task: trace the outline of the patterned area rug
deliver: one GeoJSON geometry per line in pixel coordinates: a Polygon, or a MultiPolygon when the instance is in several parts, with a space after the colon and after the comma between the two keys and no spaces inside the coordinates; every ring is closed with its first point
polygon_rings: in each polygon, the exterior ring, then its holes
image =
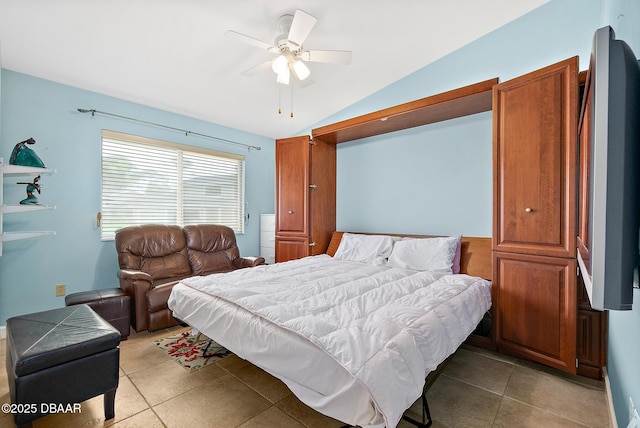
{"type": "Polygon", "coordinates": [[[154,341],[158,347],[164,351],[183,367],[189,371],[192,372],[204,367],[230,354],[228,350],[202,334],[195,335],[190,335],[188,331],[184,333],[154,341]]]}

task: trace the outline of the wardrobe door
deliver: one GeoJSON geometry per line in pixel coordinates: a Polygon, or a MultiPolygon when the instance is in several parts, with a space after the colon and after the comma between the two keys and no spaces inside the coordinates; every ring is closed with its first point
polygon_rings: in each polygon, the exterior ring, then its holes
{"type": "Polygon", "coordinates": [[[497,85],[493,92],[494,124],[494,250],[561,257],[576,257],[576,182],[578,75],[576,57],[497,85]]]}
{"type": "Polygon", "coordinates": [[[309,239],[307,237],[287,236],[276,237],[276,246],[275,250],[276,256],[276,262],[282,262],[302,258],[310,255],[309,239]]]}
{"type": "Polygon", "coordinates": [[[309,219],[308,206],[308,200],[310,165],[310,140],[308,136],[296,137],[276,140],[276,236],[283,235],[299,235],[308,236],[309,232],[308,223],[309,219]]]}
{"type": "Polygon", "coordinates": [[[308,136],[302,136],[276,140],[276,262],[280,262],[324,253],[335,229],[336,221],[336,145],[322,141],[311,141],[308,136]]]}
{"type": "Polygon", "coordinates": [[[529,359],[576,374],[576,326],[577,310],[576,287],[576,228],[578,61],[575,57],[494,86],[493,94],[494,218],[493,244],[494,256],[494,300],[495,342],[499,351],[529,359]]]}
{"type": "Polygon", "coordinates": [[[576,260],[559,258],[494,252],[494,279],[499,286],[495,288],[495,296],[499,302],[498,309],[494,309],[498,350],[532,360],[576,374],[576,319],[577,315],[576,298],[576,260]]]}
{"type": "Polygon", "coordinates": [[[310,233],[310,255],[315,255],[325,253],[331,239],[332,234],[336,228],[336,144],[325,142],[316,138],[311,145],[311,161],[309,191],[310,233]]]}

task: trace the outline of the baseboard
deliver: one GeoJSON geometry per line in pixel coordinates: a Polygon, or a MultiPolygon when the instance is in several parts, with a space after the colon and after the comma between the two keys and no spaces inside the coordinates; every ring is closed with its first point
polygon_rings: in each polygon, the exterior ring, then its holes
{"type": "Polygon", "coordinates": [[[6,337],[6,326],[0,326],[0,339],[5,339],[6,337]]]}
{"type": "Polygon", "coordinates": [[[609,411],[610,425],[611,428],[618,428],[618,426],[614,408],[610,384],[607,370],[606,365],[603,369],[603,372],[606,390],[606,394],[608,407],[609,411]]]}

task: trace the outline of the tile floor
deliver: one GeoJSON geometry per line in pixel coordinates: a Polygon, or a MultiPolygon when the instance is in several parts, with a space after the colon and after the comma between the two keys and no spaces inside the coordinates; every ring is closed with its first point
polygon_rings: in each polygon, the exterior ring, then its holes
{"type": "MultiPolygon", "coordinates": [[[[281,382],[251,364],[232,355],[198,371],[189,373],[157,348],[152,339],[169,336],[185,329],[175,328],[152,333],[134,333],[121,345],[120,382],[116,397],[116,418],[104,422],[102,396],[82,402],[82,413],[49,415],[33,422],[33,428],[54,427],[124,427],[133,428],[178,427],[303,428],[341,427],[342,423],[317,413],[296,399],[281,382]]],[[[606,394],[603,383],[565,374],[528,362],[463,345],[454,355],[427,394],[435,428],[448,427],[610,427],[606,394]]],[[[10,402],[6,372],[3,367],[0,371],[0,404],[10,402]]],[[[0,413],[0,428],[14,426],[12,416],[0,413]]],[[[408,411],[417,420],[420,416],[421,406],[415,404],[408,411]]],[[[6,351],[5,340],[0,340],[0,361],[4,362],[6,351]]],[[[398,427],[407,428],[413,426],[403,420],[398,427]]]]}

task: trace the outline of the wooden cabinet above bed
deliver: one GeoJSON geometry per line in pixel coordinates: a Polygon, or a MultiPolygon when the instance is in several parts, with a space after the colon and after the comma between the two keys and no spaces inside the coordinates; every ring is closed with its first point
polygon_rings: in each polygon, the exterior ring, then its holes
{"type": "Polygon", "coordinates": [[[499,82],[497,77],[488,80],[420,99],[384,109],[311,130],[314,139],[320,139],[329,143],[337,144],[414,127],[488,111],[492,110],[492,86],[499,82]]]}

